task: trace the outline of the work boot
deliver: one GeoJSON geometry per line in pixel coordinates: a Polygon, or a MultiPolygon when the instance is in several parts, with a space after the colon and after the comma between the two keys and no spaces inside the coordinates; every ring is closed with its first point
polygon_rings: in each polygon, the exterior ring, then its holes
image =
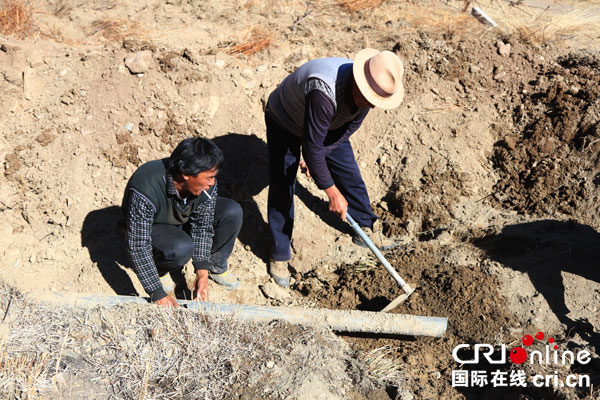
{"type": "Polygon", "coordinates": [[[224,273],[218,274],[209,271],[209,277],[215,282],[223,287],[228,290],[236,290],[240,283],[236,276],[232,273],[228,268],[224,273]]]}
{"type": "Polygon", "coordinates": [[[290,287],[290,280],[291,276],[288,267],[288,261],[277,261],[270,258],[269,265],[269,273],[276,283],[278,285],[284,288],[290,287]]]}
{"type": "Polygon", "coordinates": [[[160,281],[163,287],[164,291],[170,294],[174,295],[175,298],[182,299],[191,299],[191,292],[187,286],[187,284],[184,273],[183,274],[183,268],[178,270],[173,270],[160,276],[160,281]]]}
{"type": "Polygon", "coordinates": [[[175,283],[171,277],[169,273],[165,273],[164,275],[160,276],[160,281],[162,285],[165,292],[170,292],[174,291],[175,287],[175,283]]]}
{"type": "MultiPolygon", "coordinates": [[[[363,227],[362,229],[376,247],[382,251],[388,250],[394,248],[398,244],[383,235],[382,229],[382,225],[378,219],[373,224],[373,229],[367,227],[363,227]]],[[[367,248],[369,247],[356,232],[353,232],[352,239],[353,243],[362,247],[367,248]]]]}

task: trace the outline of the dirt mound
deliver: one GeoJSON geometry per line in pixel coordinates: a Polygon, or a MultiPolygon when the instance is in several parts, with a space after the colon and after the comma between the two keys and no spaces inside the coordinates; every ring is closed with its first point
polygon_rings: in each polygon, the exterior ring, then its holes
{"type": "Polygon", "coordinates": [[[449,166],[444,170],[441,166],[429,163],[421,171],[422,175],[418,186],[411,185],[402,180],[394,184],[384,199],[387,203],[386,209],[378,210],[383,224],[383,233],[388,236],[396,236],[409,234],[418,236],[420,240],[429,240],[439,235],[449,224],[452,219],[452,211],[458,202],[461,195],[465,195],[464,175],[455,168],[449,166]]]}
{"type": "MultiPolygon", "coordinates": [[[[394,357],[411,366],[412,382],[408,385],[418,398],[449,398],[457,393],[446,383],[450,380],[451,369],[449,363],[454,346],[460,343],[474,343],[491,340],[507,340],[512,321],[511,314],[505,307],[505,301],[500,293],[498,280],[482,267],[478,260],[467,251],[439,245],[438,241],[431,241],[404,249],[398,249],[387,255],[388,259],[406,281],[416,283],[417,290],[406,302],[391,312],[396,313],[429,316],[448,316],[448,330],[444,340],[426,338],[402,342],[390,339],[365,339],[355,338],[351,340],[356,347],[364,351],[384,345],[399,346],[394,357]],[[433,373],[438,370],[442,375],[433,373]]],[[[305,278],[297,288],[303,295],[327,308],[379,311],[392,300],[403,293],[394,280],[381,265],[377,266],[373,260],[366,259],[356,264],[343,267],[331,274],[318,269],[305,278]]]]}
{"type": "MultiPolygon", "coordinates": [[[[587,389],[555,388],[517,387],[496,388],[492,391],[476,388],[453,388],[449,384],[453,370],[473,368],[490,372],[500,370],[508,372],[514,367],[510,362],[499,365],[482,364],[461,366],[452,359],[453,349],[459,344],[489,343],[497,347],[504,342],[509,349],[519,344],[524,332],[535,332],[539,330],[523,317],[535,313],[535,305],[521,304],[519,316],[513,313],[501,291],[502,285],[497,277],[498,264],[473,249],[471,244],[453,245],[441,245],[438,239],[391,251],[386,257],[407,282],[415,282],[417,290],[407,301],[391,312],[415,315],[448,317],[448,329],[444,339],[420,338],[405,339],[375,338],[357,335],[347,338],[355,348],[366,353],[382,346],[389,346],[394,349],[393,356],[408,372],[406,387],[418,398],[456,398],[460,392],[467,398],[527,398],[544,399],[548,398],[569,399],[586,398],[587,389]]],[[[392,300],[403,293],[394,280],[381,265],[376,265],[373,259],[365,259],[358,263],[341,267],[334,272],[318,269],[307,275],[297,288],[303,295],[327,308],[379,311],[392,300]]],[[[562,378],[574,371],[590,375],[594,380],[598,370],[598,361],[586,366],[567,366],[523,365],[522,369],[532,376],[536,374],[553,374],[557,368],[562,378]]],[[[562,348],[591,348],[581,346],[582,340],[564,332],[555,337],[562,348]]],[[[509,254],[520,253],[514,245],[509,245],[509,254]]]]}
{"type": "Polygon", "coordinates": [[[410,96],[420,98],[420,107],[409,112],[412,123],[403,138],[405,142],[396,146],[397,152],[387,152],[376,161],[382,166],[380,178],[389,185],[379,208],[386,234],[390,236],[404,235],[415,236],[422,240],[433,239],[457,220],[456,210],[465,199],[474,197],[485,198],[497,179],[490,164],[484,160],[488,159],[500,132],[513,130],[512,109],[518,106],[518,95],[524,83],[536,79],[541,64],[547,64],[545,50],[534,48],[518,41],[513,37],[501,38],[485,33],[476,41],[459,36],[427,34],[420,34],[406,37],[393,48],[409,60],[406,86],[410,96]],[[385,163],[389,158],[396,163],[385,163]]]}
{"type": "Polygon", "coordinates": [[[597,83],[600,79],[599,58],[572,54],[558,59],[558,63],[540,68],[536,79],[523,84],[521,91],[521,104],[513,109],[515,132],[506,132],[496,144],[492,156],[493,164],[500,174],[500,178],[494,188],[493,202],[522,213],[541,215],[553,215],[582,213],[588,222],[590,218],[585,208],[597,200],[597,188],[600,181],[598,154],[600,150],[600,88],[597,83]]]}
{"type": "MultiPolygon", "coordinates": [[[[428,316],[449,316],[448,332],[458,340],[481,340],[486,337],[494,336],[509,324],[510,314],[505,311],[502,298],[498,291],[498,282],[496,278],[483,272],[476,259],[463,250],[454,255],[452,248],[439,246],[439,243],[423,243],[411,248],[394,250],[387,257],[390,262],[407,282],[415,282],[418,290],[403,304],[392,312],[428,316]],[[486,322],[484,327],[477,326],[477,320],[486,322]],[[458,260],[461,256],[466,259],[458,260]]],[[[319,268],[303,279],[297,289],[310,299],[319,299],[319,303],[328,308],[379,311],[395,298],[403,293],[396,282],[381,265],[376,265],[374,260],[367,258],[357,264],[338,269],[335,273],[322,274],[319,268]]]]}

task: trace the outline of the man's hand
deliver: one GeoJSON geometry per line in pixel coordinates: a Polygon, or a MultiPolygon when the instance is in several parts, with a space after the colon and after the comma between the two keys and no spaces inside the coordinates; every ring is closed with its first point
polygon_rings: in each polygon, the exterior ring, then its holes
{"type": "Polygon", "coordinates": [[[302,173],[303,173],[309,178],[311,177],[310,172],[304,160],[302,158],[299,163],[300,168],[302,173]]]}
{"type": "Polygon", "coordinates": [[[337,215],[345,221],[348,204],[345,198],[340,192],[335,185],[334,185],[325,190],[325,191],[329,198],[329,210],[337,215]]]}
{"type": "Polygon", "coordinates": [[[196,279],[194,285],[194,289],[195,293],[194,296],[194,300],[209,301],[208,290],[208,270],[197,270],[196,273],[196,279]]]}
{"type": "Polygon", "coordinates": [[[171,297],[167,295],[167,296],[164,297],[156,301],[157,304],[164,306],[173,307],[177,307],[179,306],[176,300],[171,297]]]}

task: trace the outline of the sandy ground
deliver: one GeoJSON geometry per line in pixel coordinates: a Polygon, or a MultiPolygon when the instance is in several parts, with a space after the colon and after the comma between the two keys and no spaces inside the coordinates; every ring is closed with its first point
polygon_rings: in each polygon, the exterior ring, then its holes
{"type": "MultiPolygon", "coordinates": [[[[324,56],[348,56],[367,46],[395,51],[406,63],[405,102],[396,111],[373,110],[352,141],[374,208],[384,222],[384,232],[406,248],[418,253],[393,253],[397,269],[422,287],[403,311],[450,317],[449,339],[432,352],[441,362],[424,363],[401,352],[407,375],[414,377],[410,387],[418,398],[465,396],[449,386],[449,370],[457,367],[451,359],[451,344],[479,340],[514,341],[531,329],[545,330],[569,343],[574,340],[598,353],[600,286],[597,251],[599,222],[598,205],[600,114],[598,54],[585,36],[567,44],[551,41],[542,47],[518,35],[508,35],[501,10],[493,14],[502,29],[489,30],[472,18],[450,19],[463,2],[431,3],[428,11],[392,0],[374,9],[352,14],[333,2],[239,1],[235,2],[155,1],[140,2],[95,0],[74,4],[46,1],[37,3],[38,35],[26,41],[0,35],[0,159],[4,160],[4,173],[0,178],[0,244],[1,278],[24,291],[45,290],[145,295],[127,260],[117,222],[121,216],[119,206],[127,179],[140,163],[167,156],[180,140],[193,134],[213,138],[225,153],[226,165],[219,178],[222,193],[238,201],[244,209],[244,224],[229,264],[242,281],[241,288],[232,293],[210,283],[211,301],[251,304],[320,304],[330,307],[374,309],[399,294],[392,281],[383,274],[375,280],[367,277],[337,285],[341,270],[366,262],[370,253],[351,244],[348,227],[328,214],[324,195],[309,179],[299,175],[293,248],[294,289],[286,292],[274,287],[267,274],[268,236],[266,225],[267,169],[266,140],[262,110],[266,97],[284,76],[307,60],[324,56]],[[438,282],[442,273],[459,283],[476,276],[464,289],[465,302],[483,286],[481,302],[491,305],[480,314],[492,319],[492,324],[465,310],[463,302],[447,308],[454,300],[455,288],[438,282]],[[232,46],[248,41],[249,33],[259,28],[273,39],[268,48],[253,55],[231,54],[232,46]],[[430,302],[430,287],[437,287],[442,302],[430,302]],[[442,370],[443,378],[430,378],[430,373],[442,370]],[[316,290],[315,281],[329,288],[316,290]],[[466,320],[467,330],[455,325],[466,320]]],[[[372,338],[355,345],[366,350],[379,344],[372,338]]],[[[413,348],[403,341],[392,340],[393,346],[413,348]]]]}

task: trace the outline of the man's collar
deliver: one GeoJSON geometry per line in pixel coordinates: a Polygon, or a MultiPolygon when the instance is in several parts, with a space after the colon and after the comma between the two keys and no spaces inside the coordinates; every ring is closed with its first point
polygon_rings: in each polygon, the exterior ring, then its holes
{"type": "Polygon", "coordinates": [[[173,176],[170,171],[166,171],[166,183],[167,195],[171,197],[175,197],[181,199],[180,195],[179,194],[174,185],[173,176]]]}

